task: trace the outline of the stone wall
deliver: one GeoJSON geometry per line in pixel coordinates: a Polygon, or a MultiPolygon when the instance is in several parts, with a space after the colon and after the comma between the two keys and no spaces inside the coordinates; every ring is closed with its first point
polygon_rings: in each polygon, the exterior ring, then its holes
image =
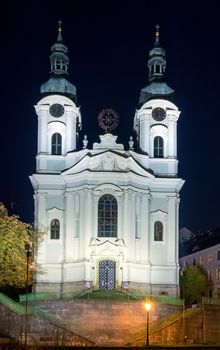
{"type": "MultiPolygon", "coordinates": [[[[98,346],[122,346],[127,344],[135,346],[145,345],[146,341],[146,314],[144,302],[124,301],[77,300],[58,300],[56,301],[44,301],[31,304],[51,315],[51,322],[38,317],[29,316],[28,323],[28,342],[34,344],[60,345],[60,344],[80,346],[91,346],[92,344],[98,346]],[[60,325],[53,323],[53,320],[58,321],[60,325]]],[[[213,344],[220,343],[220,330],[219,326],[220,312],[220,306],[206,305],[204,309],[197,309],[195,313],[190,312],[186,312],[185,319],[181,318],[162,328],[156,332],[150,335],[150,344],[195,344],[213,344]]],[[[24,316],[18,315],[4,306],[0,304],[0,332],[8,334],[13,338],[24,340],[24,316]]],[[[153,303],[150,315],[150,327],[157,320],[175,311],[180,309],[177,307],[153,303]]]]}
{"type": "MultiPolygon", "coordinates": [[[[119,346],[129,343],[135,334],[140,330],[146,328],[146,312],[144,302],[124,301],[116,301],[84,300],[61,300],[57,301],[46,301],[37,303],[38,306],[56,314],[60,316],[67,324],[68,329],[81,336],[89,339],[95,342],[95,344],[100,346],[105,345],[119,346]]],[[[179,307],[163,305],[161,304],[153,303],[150,318],[153,321],[157,320],[179,309],[179,307]]]]}

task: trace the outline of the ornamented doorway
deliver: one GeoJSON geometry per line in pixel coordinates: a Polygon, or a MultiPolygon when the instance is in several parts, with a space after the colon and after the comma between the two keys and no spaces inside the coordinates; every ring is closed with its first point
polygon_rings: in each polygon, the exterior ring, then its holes
{"type": "Polygon", "coordinates": [[[115,261],[109,260],[103,260],[99,262],[99,289],[106,290],[111,290],[115,289],[115,269],[116,264],[115,261]]]}

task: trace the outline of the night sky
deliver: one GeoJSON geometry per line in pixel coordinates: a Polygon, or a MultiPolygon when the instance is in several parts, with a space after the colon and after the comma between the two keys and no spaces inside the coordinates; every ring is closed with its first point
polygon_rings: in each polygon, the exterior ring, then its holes
{"type": "MultiPolygon", "coordinates": [[[[119,135],[118,142],[123,143],[128,150],[129,135],[133,135],[133,120],[141,89],[148,84],[148,75],[147,68],[148,52],[154,45],[155,24],[160,24],[160,40],[162,47],[166,50],[167,68],[166,80],[169,86],[175,90],[175,103],[182,112],[178,124],[178,144],[179,176],[186,180],[185,184],[181,192],[180,215],[180,227],[186,227],[194,232],[209,230],[220,226],[220,187],[219,180],[220,158],[220,102],[219,98],[220,86],[220,70],[219,11],[217,7],[218,1],[149,1],[63,1],[43,1],[9,1],[1,11],[1,45],[0,49],[1,85],[0,97],[1,105],[1,163],[0,200],[8,206],[13,201],[13,212],[19,215],[25,222],[33,222],[33,192],[28,176],[35,172],[35,159],[37,147],[37,117],[33,106],[40,100],[40,85],[49,78],[50,65],[49,58],[51,45],[57,40],[57,20],[63,20],[63,41],[69,49],[69,80],[77,86],[77,102],[81,107],[83,129],[80,137],[87,133],[90,149],[93,142],[99,142],[98,134],[103,134],[97,123],[97,115],[104,108],[113,108],[120,115],[120,124],[113,134],[119,135]]],[[[81,140],[78,146],[82,147],[81,140]]]]}

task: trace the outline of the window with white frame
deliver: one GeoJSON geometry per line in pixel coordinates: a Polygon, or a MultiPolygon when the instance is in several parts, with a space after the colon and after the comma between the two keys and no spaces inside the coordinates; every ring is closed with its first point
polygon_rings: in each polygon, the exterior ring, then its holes
{"type": "Polygon", "coordinates": [[[216,280],[220,280],[220,267],[217,267],[216,270],[216,280]]]}
{"type": "Polygon", "coordinates": [[[213,258],[212,253],[208,253],[208,263],[212,263],[213,258]]]}
{"type": "Polygon", "coordinates": [[[205,259],[204,255],[201,255],[200,258],[200,265],[203,265],[205,261],[205,259]]]}
{"type": "Polygon", "coordinates": [[[100,198],[98,204],[98,237],[117,237],[117,220],[118,210],[117,201],[115,197],[110,194],[106,194],[101,197],[100,198]]]}
{"type": "Polygon", "coordinates": [[[157,158],[163,158],[164,156],[164,142],[162,137],[160,136],[156,136],[154,139],[154,157],[157,158]]]}
{"type": "Polygon", "coordinates": [[[212,270],[208,270],[207,273],[208,281],[211,281],[212,279],[212,270]]]}
{"type": "Polygon", "coordinates": [[[52,135],[51,142],[51,154],[54,155],[61,155],[62,153],[62,137],[60,133],[55,133],[52,135]]]}
{"type": "Polygon", "coordinates": [[[163,241],[163,223],[160,221],[156,221],[154,224],[154,241],[163,241]]]}

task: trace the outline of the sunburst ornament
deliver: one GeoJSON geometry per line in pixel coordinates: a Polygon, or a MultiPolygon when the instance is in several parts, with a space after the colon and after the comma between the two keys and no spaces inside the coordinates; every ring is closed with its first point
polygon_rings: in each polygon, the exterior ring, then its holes
{"type": "Polygon", "coordinates": [[[110,132],[116,128],[118,126],[119,122],[119,117],[117,113],[112,109],[110,108],[106,108],[108,109],[104,109],[99,113],[98,118],[99,126],[103,129],[104,129],[106,133],[110,132]]]}

